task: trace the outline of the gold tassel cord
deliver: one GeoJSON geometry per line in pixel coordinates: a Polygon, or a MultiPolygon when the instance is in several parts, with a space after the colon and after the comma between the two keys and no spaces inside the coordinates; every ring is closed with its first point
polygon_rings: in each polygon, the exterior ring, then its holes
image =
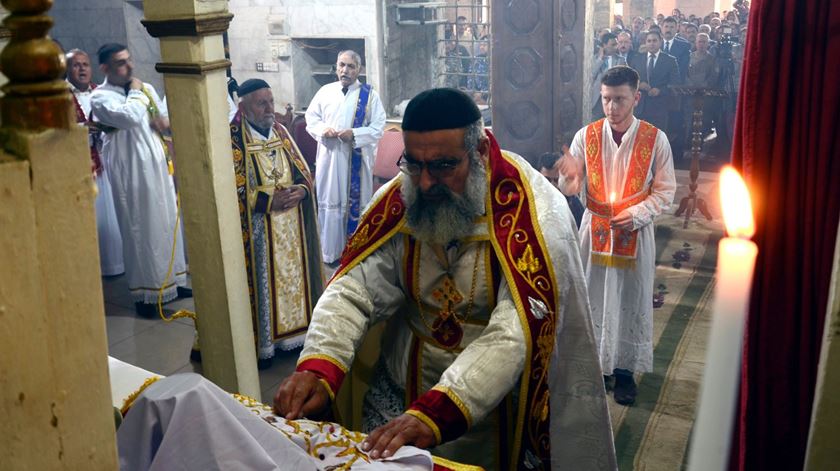
{"type": "Polygon", "coordinates": [[[177,236],[181,214],[180,205],[180,196],[176,194],[177,207],[176,214],[176,220],[174,228],[172,247],[170,259],[166,276],[159,290],[158,300],[157,304],[160,317],[167,323],[171,322],[176,319],[183,318],[190,318],[197,322],[197,313],[187,310],[179,310],[167,318],[163,310],[163,304],[162,300],[165,289],[172,274],[176,254],[177,236]]]}
{"type": "Polygon", "coordinates": [[[124,401],[122,406],[120,409],[120,414],[124,417],[137,398],[146,388],[161,378],[160,376],[153,376],[146,379],[142,385],[135,391],[128,396],[124,401]]]}

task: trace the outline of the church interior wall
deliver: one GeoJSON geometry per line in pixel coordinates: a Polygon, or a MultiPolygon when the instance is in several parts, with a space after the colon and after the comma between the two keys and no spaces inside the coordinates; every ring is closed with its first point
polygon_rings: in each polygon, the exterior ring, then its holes
{"type": "Polygon", "coordinates": [[[410,99],[418,93],[436,84],[437,79],[434,67],[437,50],[438,28],[434,25],[397,25],[397,3],[406,3],[406,0],[387,0],[385,10],[385,52],[384,64],[387,87],[386,97],[384,103],[387,113],[393,116],[395,107],[404,100],[410,99]]]}
{"type": "Polygon", "coordinates": [[[336,49],[325,55],[320,53],[313,54],[307,50],[310,46],[326,47],[332,44],[340,48],[344,44],[364,44],[365,62],[365,80],[379,88],[380,58],[380,40],[376,21],[377,15],[376,0],[339,1],[335,0],[288,0],[270,3],[263,0],[231,0],[228,9],[235,15],[228,32],[233,75],[240,83],[249,78],[261,78],[272,86],[278,111],[288,102],[298,111],[305,109],[320,84],[336,80],[321,69],[325,66],[334,66],[336,49]],[[262,71],[257,70],[257,63],[263,63],[262,71]]]}

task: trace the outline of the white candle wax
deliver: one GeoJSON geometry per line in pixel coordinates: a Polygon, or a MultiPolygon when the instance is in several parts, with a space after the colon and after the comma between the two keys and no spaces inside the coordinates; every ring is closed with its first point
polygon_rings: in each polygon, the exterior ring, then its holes
{"type": "Polygon", "coordinates": [[[729,454],[738,391],[741,362],[741,349],[754,266],[758,247],[749,240],[729,237],[721,240],[719,246],[714,306],[714,312],[707,350],[705,370],[689,455],[689,471],[723,471],[728,468],[729,454]]]}

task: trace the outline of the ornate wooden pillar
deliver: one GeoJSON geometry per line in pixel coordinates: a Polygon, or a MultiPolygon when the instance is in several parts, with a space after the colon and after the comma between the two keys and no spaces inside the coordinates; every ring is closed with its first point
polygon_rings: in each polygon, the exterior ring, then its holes
{"type": "Polygon", "coordinates": [[[53,22],[46,12],[52,6],[52,0],[2,0],[3,6],[12,14],[3,21],[12,37],[0,56],[0,65],[9,82],[3,86],[4,97],[0,101],[2,124],[0,131],[0,308],[0,394],[0,469],[116,470],[117,466],[114,425],[107,366],[107,345],[94,207],[94,181],[91,175],[87,131],[75,124],[68,86],[61,78],[65,68],[64,57],[58,46],[46,36],[53,22]]]}
{"type": "Polygon", "coordinates": [[[226,69],[231,63],[225,58],[222,37],[233,16],[227,10],[227,1],[187,0],[144,0],[144,23],[151,35],[160,39],[162,61],[155,69],[164,74],[174,144],[182,214],[197,314],[204,375],[229,392],[236,392],[259,398],[260,391],[238,206],[234,177],[228,116],[226,69]]]}
{"type": "Polygon", "coordinates": [[[491,7],[493,28],[492,64],[493,129],[502,147],[521,154],[532,161],[545,152],[558,151],[563,144],[569,144],[574,134],[582,124],[583,64],[584,44],[583,25],[585,0],[495,0],[491,7]]]}

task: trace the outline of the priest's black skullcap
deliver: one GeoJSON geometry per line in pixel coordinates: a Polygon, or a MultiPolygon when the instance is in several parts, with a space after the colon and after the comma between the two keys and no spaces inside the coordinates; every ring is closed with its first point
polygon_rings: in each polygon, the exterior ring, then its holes
{"type": "Polygon", "coordinates": [[[481,113],[472,98],[462,91],[452,88],[435,88],[420,93],[411,100],[406,107],[401,127],[405,131],[417,131],[421,132],[448,129],[456,129],[466,127],[481,119],[481,113]]]}
{"type": "Polygon", "coordinates": [[[248,94],[261,89],[266,88],[270,88],[268,83],[261,79],[248,79],[241,84],[238,88],[237,93],[240,98],[248,94]]]}

